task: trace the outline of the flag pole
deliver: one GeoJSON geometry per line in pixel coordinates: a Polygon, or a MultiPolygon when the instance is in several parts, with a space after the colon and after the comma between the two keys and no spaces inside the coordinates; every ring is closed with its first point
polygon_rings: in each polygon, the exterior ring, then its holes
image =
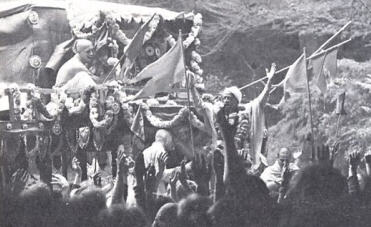
{"type": "MultiPolygon", "coordinates": [[[[353,22],[350,21],[346,24],[331,37],[316,50],[308,59],[315,57],[316,57],[319,55],[321,55],[320,51],[324,48],[332,41],[343,31],[353,22]]],[[[266,79],[267,79],[267,77],[263,77],[259,79],[243,86],[239,88],[241,90],[256,84],[266,79]]],[[[281,69],[275,72],[275,75],[280,73],[289,69],[290,65],[286,67],[281,69]]],[[[352,40],[350,39],[347,40],[337,45],[334,45],[337,47],[342,45],[352,40]]],[[[329,49],[326,51],[329,51],[330,47],[329,49]]]]}
{"type": "MultiPolygon", "coordinates": [[[[310,128],[312,136],[311,140],[312,142],[312,154],[315,150],[315,145],[313,127],[313,119],[312,114],[311,99],[311,95],[309,83],[309,79],[307,73],[306,74],[307,87],[308,97],[309,112],[310,120],[310,128]]],[[[305,57],[306,58],[306,53],[305,47],[303,50],[304,54],[304,59],[305,57]]],[[[306,63],[306,59],[305,60],[306,63]]],[[[305,70],[307,70],[306,68],[305,70]]]]}
{"type": "MultiPolygon", "coordinates": [[[[351,41],[353,39],[349,39],[344,41],[329,48],[317,53],[313,53],[310,57],[306,58],[307,61],[311,59],[313,59],[326,54],[337,48],[338,48],[347,43],[351,41]]],[[[272,84],[273,88],[270,92],[270,94],[272,93],[278,88],[283,85],[284,81],[283,79],[283,81],[277,84],[273,85],[272,84]]],[[[252,84],[252,83],[255,84],[255,82],[259,82],[265,79],[266,78],[262,78],[258,80],[253,82],[249,84],[244,86],[245,87],[239,88],[241,89],[245,88],[247,86],[251,86],[252,84]]],[[[277,73],[279,73],[285,70],[288,70],[290,66],[288,66],[276,72],[277,73]]]]}
{"type": "Polygon", "coordinates": [[[184,70],[184,74],[186,82],[187,98],[187,105],[189,113],[188,115],[189,125],[191,145],[192,152],[194,156],[195,158],[196,156],[194,145],[194,140],[192,127],[191,118],[191,106],[190,95],[189,80],[189,76],[186,71],[186,66],[185,62],[183,46],[182,33],[181,28],[179,31],[179,37],[181,45],[181,51],[183,59],[184,70]]]}

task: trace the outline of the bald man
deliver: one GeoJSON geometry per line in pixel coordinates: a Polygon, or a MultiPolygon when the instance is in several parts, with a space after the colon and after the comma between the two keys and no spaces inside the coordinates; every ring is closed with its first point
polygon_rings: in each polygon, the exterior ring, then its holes
{"type": "Polygon", "coordinates": [[[159,181],[158,190],[157,192],[160,194],[166,194],[166,188],[163,183],[169,181],[172,174],[175,168],[171,169],[166,169],[165,165],[167,161],[168,156],[168,152],[174,151],[174,145],[171,133],[164,129],[159,129],[156,133],[155,140],[152,145],[143,151],[144,163],[147,169],[151,164],[155,169],[156,175],[159,181]]]}
{"type": "Polygon", "coordinates": [[[274,192],[278,193],[279,187],[281,186],[282,180],[282,175],[283,167],[288,164],[290,171],[294,171],[298,170],[298,167],[292,163],[290,163],[292,160],[292,155],[289,149],[287,148],[281,148],[279,152],[278,151],[277,159],[274,164],[266,168],[263,172],[260,177],[266,184],[269,190],[274,193],[274,192]]]}
{"type": "Polygon", "coordinates": [[[94,47],[92,42],[86,39],[80,39],[75,41],[73,48],[75,55],[69,60],[59,69],[56,80],[55,86],[63,89],[64,90],[74,89],[77,90],[83,90],[87,87],[97,85],[93,78],[97,78],[89,72],[88,68],[94,57],[94,47]]]}

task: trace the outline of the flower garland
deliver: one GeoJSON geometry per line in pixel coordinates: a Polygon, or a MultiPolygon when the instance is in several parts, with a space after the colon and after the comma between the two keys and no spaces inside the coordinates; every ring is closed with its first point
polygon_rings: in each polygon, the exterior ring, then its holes
{"type": "MultiPolygon", "coordinates": [[[[194,15],[193,21],[193,25],[190,32],[187,37],[183,42],[183,45],[185,49],[187,48],[193,43],[197,50],[201,43],[199,39],[197,38],[201,29],[202,21],[202,15],[198,13],[198,14],[194,15]]],[[[192,72],[195,74],[196,82],[200,83],[204,82],[202,77],[203,71],[199,65],[202,61],[202,57],[194,49],[191,53],[191,59],[190,64],[192,72]]],[[[166,39],[170,44],[172,46],[176,44],[176,40],[173,36],[169,35],[166,39]]]]}
{"type": "Polygon", "coordinates": [[[185,112],[189,109],[185,108],[185,107],[180,110],[176,116],[174,116],[172,120],[164,121],[161,119],[153,115],[149,109],[148,107],[146,108],[142,108],[145,110],[144,113],[145,116],[151,124],[152,125],[155,127],[160,128],[170,128],[180,123],[184,118],[185,112]]]}
{"type": "Polygon", "coordinates": [[[199,120],[195,114],[186,107],[181,108],[178,113],[178,114],[174,116],[171,120],[165,121],[153,115],[151,111],[149,110],[148,106],[146,106],[142,109],[144,109],[144,115],[150,123],[152,125],[155,127],[168,129],[180,124],[182,120],[186,119],[187,114],[190,114],[191,124],[195,127],[199,129],[203,130],[205,127],[204,123],[199,120]]]}

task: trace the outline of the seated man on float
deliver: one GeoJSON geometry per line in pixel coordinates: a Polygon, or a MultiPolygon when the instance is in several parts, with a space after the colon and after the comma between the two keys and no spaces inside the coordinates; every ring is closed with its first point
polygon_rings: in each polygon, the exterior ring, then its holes
{"type": "Polygon", "coordinates": [[[297,171],[298,167],[294,164],[292,162],[292,155],[289,149],[287,148],[281,148],[277,155],[277,159],[273,165],[267,167],[263,172],[260,177],[266,184],[272,195],[278,195],[279,189],[282,183],[282,179],[284,167],[289,168],[289,172],[297,171]]]}
{"type": "Polygon", "coordinates": [[[92,42],[86,39],[80,39],[75,41],[73,48],[75,55],[69,60],[59,69],[56,80],[55,87],[60,88],[63,90],[78,91],[82,91],[90,86],[95,86],[98,79],[98,77],[94,76],[88,69],[93,60],[94,56],[94,47],[92,42]]]}

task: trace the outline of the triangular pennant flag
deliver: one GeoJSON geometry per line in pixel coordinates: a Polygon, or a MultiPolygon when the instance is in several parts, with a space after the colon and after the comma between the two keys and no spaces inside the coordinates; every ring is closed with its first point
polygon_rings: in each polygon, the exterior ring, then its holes
{"type": "Polygon", "coordinates": [[[180,35],[178,39],[177,44],[175,45],[159,59],[146,67],[133,79],[137,82],[147,78],[151,78],[146,84],[143,89],[136,94],[135,99],[152,96],[159,92],[168,92],[173,90],[175,84],[182,82],[185,75],[185,69],[183,47],[183,43],[180,35]]]}
{"type": "Polygon", "coordinates": [[[139,106],[139,107],[136,114],[134,118],[130,129],[134,134],[135,135],[143,141],[145,141],[144,123],[144,120],[143,115],[141,110],[141,106],[139,106]]]}
{"type": "Polygon", "coordinates": [[[326,93],[327,89],[327,85],[330,80],[336,76],[337,68],[337,54],[338,50],[337,48],[333,50],[322,55],[311,60],[312,62],[313,68],[314,82],[320,90],[322,93],[326,93]]]}
{"type": "Polygon", "coordinates": [[[126,55],[125,61],[122,67],[120,75],[120,79],[127,80],[127,75],[133,64],[135,60],[138,56],[140,53],[144,40],[146,34],[150,29],[150,24],[155,16],[157,14],[154,14],[147,22],[140,27],[129,44],[128,45],[125,50],[125,57],[126,55]]]}
{"type": "Polygon", "coordinates": [[[306,62],[305,53],[304,53],[291,65],[286,75],[285,79],[284,88],[284,92],[293,93],[298,93],[305,92],[307,87],[307,69],[306,62]]]}

